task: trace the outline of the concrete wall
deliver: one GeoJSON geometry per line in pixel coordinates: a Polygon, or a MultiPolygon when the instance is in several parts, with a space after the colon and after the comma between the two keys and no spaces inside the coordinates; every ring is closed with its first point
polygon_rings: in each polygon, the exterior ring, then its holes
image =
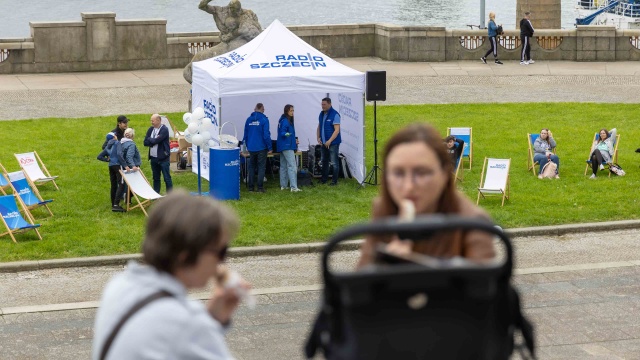
{"type": "MultiPolygon", "coordinates": [[[[183,67],[193,58],[188,47],[197,44],[216,45],[219,41],[219,34],[215,32],[183,33],[166,34],[166,20],[156,19],[117,21],[115,13],[82,13],[82,21],[72,22],[31,22],[31,38],[0,39],[0,49],[9,49],[9,55],[4,61],[0,58],[0,73],[29,73],[150,69],[183,67]]],[[[413,26],[399,26],[388,24],[348,24],[343,25],[293,26],[289,28],[309,44],[331,57],[365,57],[374,56],[393,61],[425,61],[434,62],[464,60],[478,60],[489,48],[485,30],[447,29],[443,27],[413,26]],[[475,48],[462,46],[464,37],[473,37],[485,41],[475,48]]],[[[630,61],[640,60],[640,50],[635,47],[631,39],[640,47],[640,30],[618,30],[610,26],[579,26],[575,30],[536,30],[532,43],[532,57],[537,60],[600,61],[630,61]],[[558,46],[545,48],[541,46],[544,38],[558,46]]],[[[520,58],[521,47],[509,49],[499,45],[499,58],[505,60],[516,60],[520,58]]],[[[504,40],[519,41],[519,30],[506,30],[504,40]]]]}

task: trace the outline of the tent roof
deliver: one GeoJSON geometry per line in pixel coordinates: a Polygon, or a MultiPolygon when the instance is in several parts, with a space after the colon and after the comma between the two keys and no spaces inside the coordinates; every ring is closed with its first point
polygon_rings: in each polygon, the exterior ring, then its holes
{"type": "Polygon", "coordinates": [[[235,50],[216,57],[193,63],[193,83],[205,88],[217,96],[285,92],[329,92],[333,91],[352,92],[364,92],[364,74],[348,67],[330,58],[314,48],[295,35],[276,19],[272,24],[253,40],[235,50]]]}

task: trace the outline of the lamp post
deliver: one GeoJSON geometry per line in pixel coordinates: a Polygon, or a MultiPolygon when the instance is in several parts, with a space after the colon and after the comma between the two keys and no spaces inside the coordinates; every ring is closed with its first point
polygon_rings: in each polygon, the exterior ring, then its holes
{"type": "Polygon", "coordinates": [[[485,27],[485,0],[480,0],[480,23],[479,27],[480,29],[484,29],[485,27]]]}

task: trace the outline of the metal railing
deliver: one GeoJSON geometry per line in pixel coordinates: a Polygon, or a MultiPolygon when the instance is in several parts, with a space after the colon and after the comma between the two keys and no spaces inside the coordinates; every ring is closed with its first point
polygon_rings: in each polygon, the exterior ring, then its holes
{"type": "Polygon", "coordinates": [[[637,49],[640,49],[640,36],[630,36],[629,40],[631,45],[637,49]]]}
{"type": "Polygon", "coordinates": [[[463,48],[470,50],[474,50],[480,47],[481,47],[485,40],[485,36],[460,36],[460,43],[463,48]]]}
{"type": "Polygon", "coordinates": [[[6,49],[0,49],[0,62],[2,62],[8,59],[10,52],[10,50],[6,49]]]}
{"type": "Polygon", "coordinates": [[[519,45],[521,44],[520,39],[518,36],[504,36],[504,35],[498,37],[498,41],[500,45],[504,48],[508,50],[512,50],[516,49],[521,46],[519,45]]]}
{"type": "Polygon", "coordinates": [[[563,38],[562,36],[541,36],[536,38],[538,45],[542,48],[546,50],[552,50],[560,46],[562,42],[563,38]]]}
{"type": "Polygon", "coordinates": [[[188,43],[188,51],[193,55],[200,51],[210,48],[214,46],[214,42],[197,42],[193,43],[188,43]]]}

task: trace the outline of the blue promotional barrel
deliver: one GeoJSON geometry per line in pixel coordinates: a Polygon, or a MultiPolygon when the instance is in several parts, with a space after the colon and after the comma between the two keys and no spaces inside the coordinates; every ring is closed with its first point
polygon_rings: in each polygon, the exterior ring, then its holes
{"type": "Polygon", "coordinates": [[[219,200],[239,200],[240,196],[240,148],[229,149],[221,148],[210,148],[210,188],[209,195],[219,200]]]}

